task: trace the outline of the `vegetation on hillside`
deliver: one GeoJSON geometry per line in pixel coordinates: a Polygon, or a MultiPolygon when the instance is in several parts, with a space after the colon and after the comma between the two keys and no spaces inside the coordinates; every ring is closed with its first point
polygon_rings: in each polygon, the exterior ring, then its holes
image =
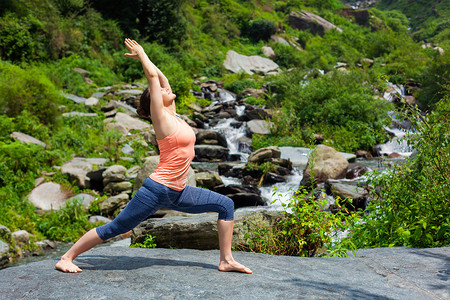
{"type": "MultiPolygon", "coordinates": [[[[238,93],[247,88],[267,88],[269,92],[262,98],[248,99],[248,103],[262,105],[276,112],[272,120],[277,128],[273,135],[252,137],[254,149],[269,145],[314,146],[314,134],[323,134],[324,143],[343,151],[368,150],[388,138],[384,130],[386,111],[393,108],[377,97],[383,93],[385,80],[399,84],[414,81],[421,89],[411,92],[419,99],[421,107],[431,113],[427,122],[434,125],[423,130],[424,136],[448,137],[448,122],[444,122],[448,108],[448,85],[450,81],[450,52],[448,20],[448,6],[444,0],[427,7],[422,0],[411,6],[408,1],[380,1],[376,8],[370,10],[370,23],[366,28],[340,15],[343,3],[337,0],[293,0],[285,1],[263,0],[169,0],[165,2],[150,0],[116,1],[94,0],[7,0],[0,2],[0,197],[0,223],[14,230],[25,229],[34,235],[33,240],[45,237],[72,241],[93,225],[87,223],[85,214],[77,203],[70,203],[61,211],[38,216],[26,197],[34,186],[34,179],[75,155],[118,159],[116,154],[126,139],[120,139],[116,132],[104,130],[102,112],[97,108],[92,108],[100,117],[94,120],[79,117],[61,118],[61,104],[68,110],[89,111],[84,106],[75,104],[61,96],[61,92],[89,97],[100,87],[135,81],[145,82],[139,62],[125,57],[122,41],[126,36],[140,41],[150,57],[169,78],[182,113],[189,114],[188,104],[197,100],[191,96],[194,79],[203,78],[223,81],[226,88],[238,93]],[[274,48],[282,73],[278,76],[229,74],[222,65],[228,49],[247,55],[261,55],[264,44],[274,48]],[[304,9],[317,14],[343,29],[342,34],[332,29],[321,36],[291,28],[287,17],[290,12],[304,9]],[[15,142],[10,136],[14,130],[29,134],[48,144],[44,147],[15,142]],[[443,48],[444,56],[431,48],[421,48],[422,41],[433,42],[443,48]],[[74,68],[86,69],[93,83],[88,83],[74,68]],[[288,41],[288,45],[270,40],[272,33],[288,41]],[[346,64],[345,71],[335,68],[338,62],[346,64]],[[58,220],[65,221],[60,230],[55,230],[58,220]]],[[[444,201],[437,187],[447,184],[436,177],[435,170],[449,170],[439,163],[435,166],[424,164],[428,159],[434,162],[442,145],[448,145],[448,139],[439,144],[427,138],[417,142],[418,158],[390,177],[386,176],[376,182],[383,186],[399,187],[376,195],[374,203],[390,202],[390,193],[404,202],[406,194],[395,191],[418,189],[415,208],[399,205],[397,215],[417,221],[418,214],[409,213],[422,205],[440,205],[444,201]]],[[[421,215],[430,231],[415,234],[418,223],[406,221],[399,227],[409,231],[410,238],[403,233],[394,241],[375,241],[376,234],[368,233],[366,245],[355,231],[354,237],[361,242],[358,246],[399,245],[433,246],[448,244],[448,238],[436,224],[442,214],[421,215]],[[418,243],[416,237],[432,236],[425,245],[418,243]]],[[[57,173],[53,179],[74,193],[78,192],[64,175],[57,173]]],[[[380,211],[387,220],[392,220],[393,215],[380,211]]],[[[135,154],[135,164],[143,158],[135,154]]],[[[368,221],[374,228],[382,225],[368,221]]]]}

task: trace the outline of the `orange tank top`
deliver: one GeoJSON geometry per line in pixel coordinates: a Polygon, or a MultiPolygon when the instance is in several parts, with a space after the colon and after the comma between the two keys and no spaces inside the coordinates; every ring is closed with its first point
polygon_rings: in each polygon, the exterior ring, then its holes
{"type": "Polygon", "coordinates": [[[150,176],[151,179],[166,186],[175,190],[181,191],[185,188],[190,165],[195,155],[194,146],[196,138],[193,129],[183,120],[179,116],[175,117],[177,125],[175,131],[171,134],[160,140],[157,140],[160,152],[160,161],[155,171],[150,176]]]}

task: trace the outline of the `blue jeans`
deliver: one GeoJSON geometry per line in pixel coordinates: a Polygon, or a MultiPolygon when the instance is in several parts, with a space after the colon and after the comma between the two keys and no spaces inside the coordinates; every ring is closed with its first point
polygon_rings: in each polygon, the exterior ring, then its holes
{"type": "Polygon", "coordinates": [[[141,187],[127,205],[112,222],[96,228],[96,232],[102,240],[106,240],[110,238],[129,231],[153,214],[159,209],[163,207],[183,212],[190,213],[218,212],[218,218],[226,221],[233,220],[234,214],[234,203],[230,198],[212,191],[196,187],[188,186],[182,191],[174,190],[147,177],[141,187]]]}

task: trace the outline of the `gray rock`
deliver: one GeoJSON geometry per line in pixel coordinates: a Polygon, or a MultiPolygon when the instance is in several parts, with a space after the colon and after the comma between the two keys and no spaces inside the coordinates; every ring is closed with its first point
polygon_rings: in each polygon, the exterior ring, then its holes
{"type": "MultiPolygon", "coordinates": [[[[4,266],[9,263],[9,245],[4,242],[0,240],[0,268],[4,266]]],[[[1,280],[0,281],[0,286],[1,284],[1,280]]],[[[0,277],[1,278],[1,274],[0,277]]],[[[0,288],[1,290],[1,286],[0,288]]]]}
{"type": "Polygon", "coordinates": [[[115,115],[114,119],[116,123],[121,125],[129,131],[136,130],[140,131],[147,130],[151,129],[153,127],[151,125],[147,123],[136,118],[134,118],[124,113],[119,112],[115,115]]]}
{"type": "Polygon", "coordinates": [[[0,237],[3,238],[8,239],[10,237],[11,233],[10,229],[7,227],[3,225],[0,225],[0,237]]]}
{"type": "Polygon", "coordinates": [[[225,136],[221,133],[216,131],[208,130],[198,130],[198,131],[196,135],[196,144],[206,144],[205,141],[210,141],[212,140],[217,142],[213,144],[215,144],[223,147],[227,147],[227,142],[225,136]]]}
{"type": "Polygon", "coordinates": [[[29,201],[37,208],[46,211],[48,211],[52,209],[57,210],[65,204],[65,200],[67,197],[65,192],[64,192],[59,184],[51,182],[47,182],[40,185],[32,190],[28,197],[29,201]]]}
{"type": "Polygon", "coordinates": [[[318,145],[313,151],[310,156],[304,173],[303,178],[300,184],[302,186],[309,185],[313,175],[316,180],[316,183],[324,182],[331,179],[341,178],[345,176],[346,171],[349,164],[346,158],[339,153],[331,147],[324,145],[318,145]]]}
{"type": "Polygon", "coordinates": [[[281,43],[282,44],[289,46],[290,45],[288,41],[287,42],[284,38],[274,35],[272,35],[271,38],[272,41],[281,43]]]}
{"type": "Polygon", "coordinates": [[[99,99],[103,97],[105,94],[105,92],[95,92],[91,97],[99,99]]]}
{"type": "Polygon", "coordinates": [[[63,175],[68,175],[70,182],[75,181],[75,185],[83,189],[89,188],[90,184],[90,180],[87,176],[88,172],[92,171],[93,167],[91,163],[87,161],[83,158],[74,158],[73,160],[66,163],[61,167],[61,171],[63,175]]]}
{"type": "Polygon", "coordinates": [[[133,186],[132,185],[130,182],[124,181],[122,182],[110,182],[104,187],[104,191],[106,192],[113,193],[118,193],[131,191],[133,186]]]}
{"type": "Polygon", "coordinates": [[[80,193],[68,199],[69,200],[76,200],[87,210],[88,210],[90,205],[95,199],[95,197],[89,194],[84,193],[80,193]]]}
{"type": "Polygon", "coordinates": [[[65,97],[67,99],[71,100],[76,103],[83,103],[87,100],[86,98],[71,94],[61,93],[63,97],[65,97]]]}
{"type": "Polygon", "coordinates": [[[248,158],[248,162],[251,163],[261,164],[262,163],[266,160],[273,158],[280,158],[281,156],[281,151],[279,147],[277,146],[271,146],[269,147],[261,148],[250,154],[248,158]]]}
{"type": "Polygon", "coordinates": [[[140,95],[144,92],[142,90],[136,89],[128,89],[124,90],[121,90],[115,93],[118,95],[128,94],[131,95],[140,95]]]}
{"type": "MultiPolygon", "coordinates": [[[[290,147],[284,146],[286,147],[279,147],[281,151],[281,158],[285,159],[289,159],[294,165],[301,165],[305,166],[307,164],[310,154],[312,153],[313,149],[301,147],[290,147]]],[[[337,152],[346,158],[349,162],[353,161],[356,159],[356,155],[351,153],[337,152]]]]}
{"type": "Polygon", "coordinates": [[[367,191],[362,187],[358,187],[354,185],[349,184],[335,183],[331,183],[331,192],[334,197],[340,197],[341,200],[348,198],[352,199],[352,205],[357,209],[359,208],[364,209],[366,205],[366,202],[369,196],[367,191]]]}
{"type": "Polygon", "coordinates": [[[263,54],[267,57],[272,60],[275,60],[277,58],[273,49],[269,46],[263,46],[262,48],[263,54]]]}
{"type": "Polygon", "coordinates": [[[119,182],[126,181],[126,176],[123,174],[113,174],[109,176],[104,178],[103,181],[103,185],[106,185],[111,182],[119,182]]]}
{"type": "Polygon", "coordinates": [[[129,201],[129,197],[128,194],[122,194],[124,193],[114,196],[110,197],[103,201],[99,203],[99,208],[102,213],[107,215],[111,215],[114,211],[124,205],[129,201]]]}
{"type": "Polygon", "coordinates": [[[212,189],[217,186],[223,184],[222,180],[217,172],[199,172],[195,174],[195,176],[197,185],[211,190],[212,189]]]}
{"type": "Polygon", "coordinates": [[[266,73],[272,71],[278,70],[279,66],[274,62],[268,58],[264,58],[260,56],[247,56],[239,54],[235,51],[229,50],[225,61],[223,65],[228,70],[234,73],[245,72],[251,75],[256,72],[259,73],[266,73]]]}
{"type": "MultiPolygon", "coordinates": [[[[145,179],[153,173],[159,163],[160,156],[151,156],[147,157],[145,162],[139,171],[138,175],[136,177],[135,182],[133,187],[133,191],[137,191],[142,185],[145,179]]],[[[191,166],[190,168],[186,183],[187,185],[196,186],[195,173],[191,166]]]]}
{"type": "Polygon", "coordinates": [[[127,113],[129,115],[133,117],[138,117],[138,115],[135,108],[125,103],[120,102],[115,100],[111,100],[113,103],[115,107],[124,109],[127,113]]]}
{"type": "Polygon", "coordinates": [[[263,120],[252,120],[248,122],[247,123],[247,131],[249,135],[256,134],[260,134],[265,135],[270,134],[272,129],[274,128],[274,124],[271,122],[263,120]]]}
{"type": "Polygon", "coordinates": [[[246,116],[248,120],[264,120],[272,117],[273,115],[273,114],[272,110],[268,109],[266,109],[255,107],[257,108],[255,108],[251,110],[246,110],[245,115],[246,116]]]}
{"type": "Polygon", "coordinates": [[[403,247],[391,248],[364,249],[357,251],[354,257],[309,258],[303,257],[281,256],[240,252],[233,252],[234,259],[252,269],[253,275],[234,273],[222,273],[217,270],[219,255],[219,250],[204,251],[183,249],[147,249],[107,247],[97,247],[79,256],[74,262],[84,270],[81,274],[64,274],[54,270],[56,259],[50,259],[6,269],[0,271],[0,293],[4,300],[29,299],[228,299],[256,299],[400,299],[408,300],[439,299],[449,299],[448,280],[448,258],[450,254],[450,247],[427,249],[418,249],[403,247]]]}
{"type": "Polygon", "coordinates": [[[85,102],[85,106],[98,106],[99,104],[99,99],[95,97],[91,96],[93,97],[88,98],[85,102]]]}
{"type": "Polygon", "coordinates": [[[62,116],[65,117],[72,117],[76,116],[81,117],[97,117],[99,116],[95,113],[91,113],[75,112],[70,112],[66,113],[63,113],[62,116]]]}
{"type": "Polygon", "coordinates": [[[322,36],[325,34],[325,31],[334,29],[338,31],[338,32],[342,32],[342,29],[334,25],[328,21],[312,13],[303,10],[300,12],[291,12],[289,15],[289,25],[295,29],[302,30],[310,30],[314,34],[318,34],[322,36]]]}
{"type": "Polygon", "coordinates": [[[226,160],[228,159],[229,149],[218,145],[195,145],[194,149],[195,147],[196,160],[226,160]]]}
{"type": "Polygon", "coordinates": [[[36,178],[35,181],[35,187],[36,187],[45,182],[45,178],[43,177],[38,177],[40,178],[36,178]]]}
{"type": "Polygon", "coordinates": [[[46,144],[39,140],[29,135],[23,133],[17,132],[12,132],[10,136],[10,137],[15,139],[23,143],[32,143],[38,145],[42,145],[40,146],[46,147],[46,144]]]}
{"type": "Polygon", "coordinates": [[[248,97],[263,98],[266,92],[264,89],[260,89],[248,88],[244,90],[236,95],[236,99],[239,100],[248,97]]]}
{"type": "Polygon", "coordinates": [[[126,127],[121,124],[117,123],[112,121],[112,119],[105,119],[104,122],[106,131],[110,131],[114,130],[118,131],[124,135],[128,134],[129,131],[128,131],[126,127]]]}
{"type": "Polygon", "coordinates": [[[103,177],[105,178],[114,176],[119,175],[125,175],[125,174],[127,170],[124,166],[120,165],[113,165],[109,167],[103,172],[103,177]]]}
{"type": "MultiPolygon", "coordinates": [[[[143,242],[147,234],[155,236],[155,241],[158,247],[166,247],[196,249],[206,250],[219,248],[217,226],[217,213],[205,213],[201,214],[184,216],[177,216],[162,218],[149,218],[143,222],[132,231],[131,239],[132,243],[143,242]]],[[[234,225],[233,244],[244,244],[248,241],[244,237],[249,230],[246,219],[256,219],[260,221],[264,219],[263,216],[266,212],[253,212],[242,210],[235,211],[234,225]]]]}
{"type": "Polygon", "coordinates": [[[131,144],[126,144],[122,147],[121,152],[127,155],[130,155],[134,153],[134,149],[129,145],[131,144]]]}
{"type": "Polygon", "coordinates": [[[103,222],[105,224],[107,224],[111,222],[111,220],[103,216],[95,215],[88,218],[90,219],[88,220],[90,223],[94,223],[103,222]]]}
{"type": "Polygon", "coordinates": [[[29,243],[30,239],[30,234],[25,230],[20,230],[13,232],[11,235],[12,239],[19,245],[25,245],[29,243]]]}

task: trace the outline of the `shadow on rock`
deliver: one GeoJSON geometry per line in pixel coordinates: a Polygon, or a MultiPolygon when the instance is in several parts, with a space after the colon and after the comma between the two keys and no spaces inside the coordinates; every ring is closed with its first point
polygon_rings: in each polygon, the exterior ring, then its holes
{"type": "Polygon", "coordinates": [[[156,266],[177,266],[198,267],[217,270],[218,266],[206,263],[194,262],[179,260],[164,259],[143,257],[117,256],[89,255],[85,255],[76,259],[75,263],[81,268],[87,270],[132,270],[156,266]]]}

